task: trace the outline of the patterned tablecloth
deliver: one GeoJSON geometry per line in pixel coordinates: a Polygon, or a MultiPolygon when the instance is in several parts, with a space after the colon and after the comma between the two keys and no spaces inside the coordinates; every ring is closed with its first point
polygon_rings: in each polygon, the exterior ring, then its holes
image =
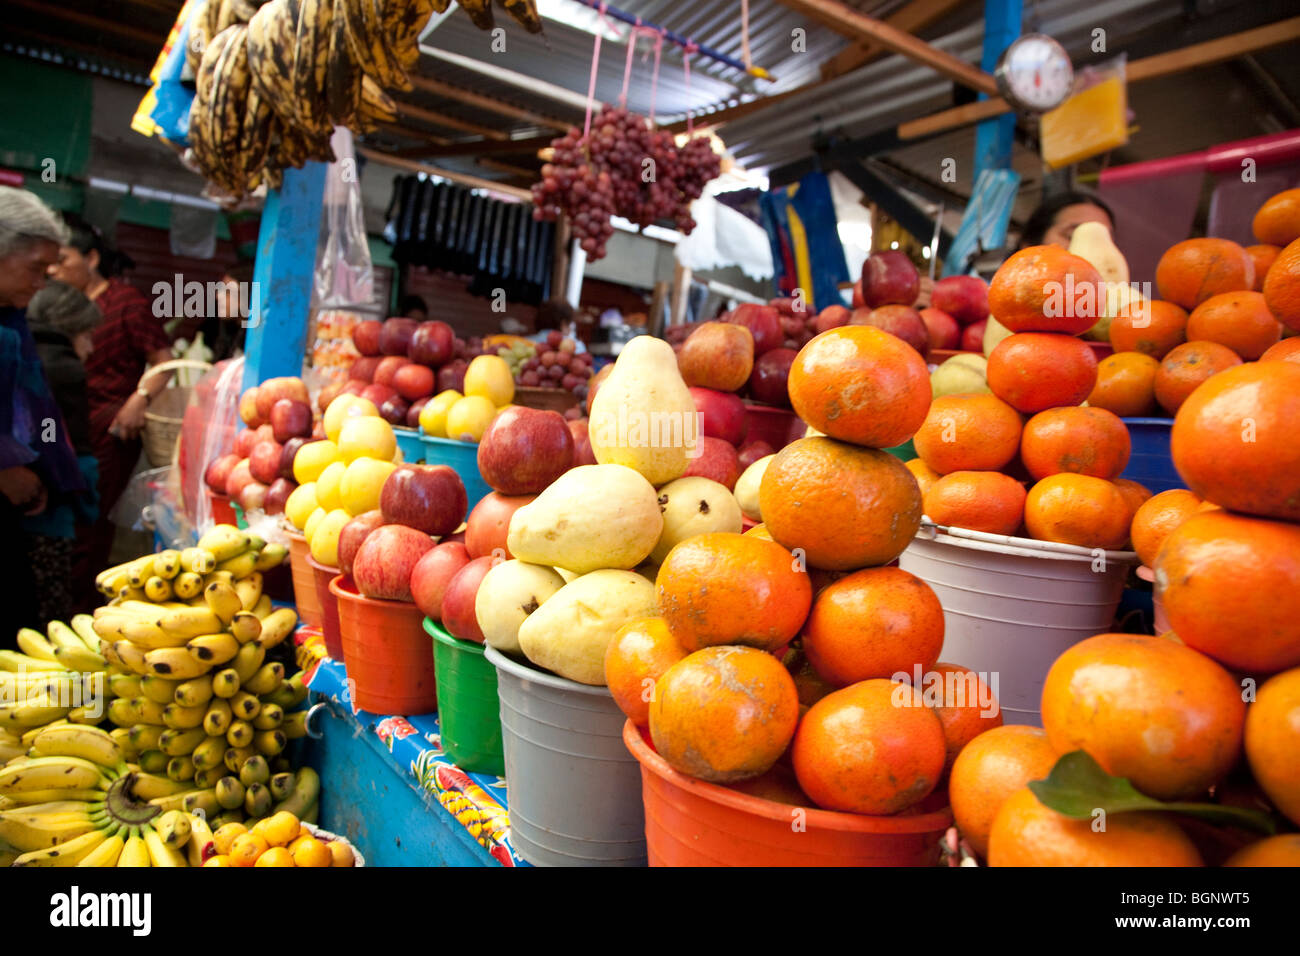
{"type": "Polygon", "coordinates": [[[410,774],[410,785],[439,808],[430,812],[448,812],[493,859],[503,866],[529,866],[514,850],[510,837],[506,780],[501,777],[465,772],[453,764],[442,751],[438,714],[406,716],[373,714],[359,709],[351,702],[344,663],[325,657],[319,630],[304,625],[297,634],[298,658],[310,690],[322,695],[351,714],[361,731],[374,734],[395,760],[396,764],[410,774]]]}

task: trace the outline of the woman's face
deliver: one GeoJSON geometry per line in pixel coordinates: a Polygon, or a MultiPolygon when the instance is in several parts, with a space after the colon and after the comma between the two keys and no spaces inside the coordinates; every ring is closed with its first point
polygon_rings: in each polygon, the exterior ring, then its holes
{"type": "Polygon", "coordinates": [[[14,253],[0,260],[0,306],[10,306],[24,309],[34,294],[45,286],[47,271],[56,260],[59,247],[53,241],[38,240],[23,245],[14,253]]]}
{"type": "Polygon", "coordinates": [[[95,276],[99,260],[99,253],[94,250],[84,254],[72,246],[64,245],[60,249],[58,262],[50,267],[49,274],[51,278],[65,283],[84,293],[95,276]]]}
{"type": "Polygon", "coordinates": [[[1107,213],[1099,207],[1088,203],[1081,203],[1063,207],[1057,214],[1051,226],[1044,235],[1043,243],[1068,249],[1074,230],[1078,225],[1088,222],[1097,222],[1103,224],[1113,235],[1113,224],[1107,213]]]}

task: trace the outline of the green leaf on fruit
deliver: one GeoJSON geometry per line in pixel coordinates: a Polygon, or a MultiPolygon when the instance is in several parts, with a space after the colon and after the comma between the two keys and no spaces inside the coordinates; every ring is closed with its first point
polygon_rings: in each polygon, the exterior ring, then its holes
{"type": "Polygon", "coordinates": [[[1235,826],[1265,834],[1276,833],[1276,823],[1272,816],[1259,810],[1198,802],[1160,801],[1140,793],[1128,779],[1110,775],[1087,753],[1081,750],[1069,753],[1059,758],[1046,779],[1029,782],[1029,788],[1044,806],[1073,819],[1090,819],[1098,808],[1108,814],[1125,812],[1150,811],[1182,813],[1221,826],[1235,826]]]}

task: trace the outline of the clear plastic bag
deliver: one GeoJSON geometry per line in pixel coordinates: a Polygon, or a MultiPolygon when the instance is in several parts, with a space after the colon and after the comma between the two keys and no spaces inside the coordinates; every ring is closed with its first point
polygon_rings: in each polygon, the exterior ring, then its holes
{"type": "Polygon", "coordinates": [[[360,183],[351,133],[346,128],[337,127],[330,142],[337,159],[327,169],[323,201],[323,211],[317,250],[313,307],[319,309],[369,304],[373,296],[373,272],[365,225],[360,183]]]}
{"type": "Polygon", "coordinates": [[[208,465],[218,457],[233,452],[236,433],[239,427],[238,404],[242,385],[244,358],[239,358],[219,363],[195,384],[189,406],[185,412],[178,457],[179,479],[185,513],[189,516],[193,528],[200,534],[215,524],[204,478],[208,465]]]}

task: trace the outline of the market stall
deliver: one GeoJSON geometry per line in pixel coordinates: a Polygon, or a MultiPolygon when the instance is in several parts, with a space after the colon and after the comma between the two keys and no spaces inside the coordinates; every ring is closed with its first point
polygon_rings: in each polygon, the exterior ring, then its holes
{"type": "Polygon", "coordinates": [[[503,3],[510,30],[482,3],[189,0],[175,17],[134,126],[174,148],[217,205],[260,210],[251,293],[237,296],[244,352],[196,378],[156,468],[137,483],[157,546],[97,575],[98,606],[18,632],[19,651],[0,652],[0,860],[15,866],[1300,866],[1300,454],[1290,431],[1300,412],[1300,220],[1294,130],[1111,167],[1157,118],[1132,109],[1131,85],[1257,53],[1295,51],[1300,20],[1251,21],[1170,50],[1088,48],[1082,15],[1050,3],[1040,32],[1023,30],[1019,3],[904,3],[883,19],[834,0],[741,3],[730,28],[657,5],[503,3]],[[840,93],[888,56],[896,102],[868,132],[850,119],[873,108],[845,95],[841,123],[780,115],[840,93]],[[1173,169],[1221,177],[1207,214],[1189,180],[1168,183],[1151,205],[1185,203],[1142,231],[1135,197],[1153,173],[1173,169]],[[407,311],[376,283],[376,249],[392,264],[395,291],[437,290],[407,311]],[[627,306],[584,315],[583,280],[606,282],[627,306]],[[940,43],[921,36],[957,11],[974,17],[940,43]],[[1024,216],[1029,179],[1045,202],[1024,216]]]}

